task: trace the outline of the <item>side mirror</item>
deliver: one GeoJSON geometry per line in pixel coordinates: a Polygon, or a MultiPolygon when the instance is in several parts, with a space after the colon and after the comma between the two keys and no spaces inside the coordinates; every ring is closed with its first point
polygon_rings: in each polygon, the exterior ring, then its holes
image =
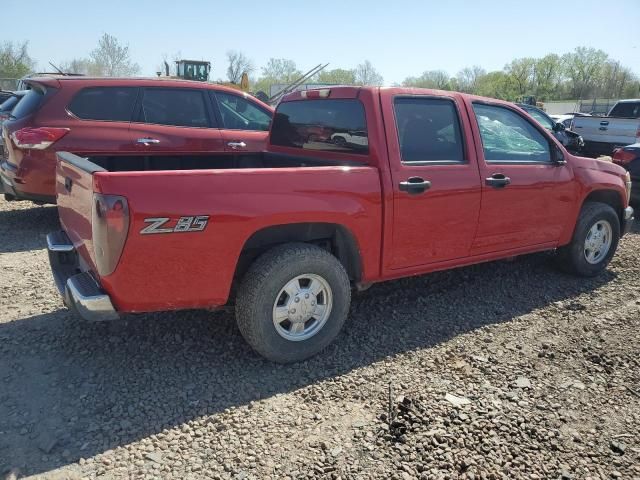
{"type": "Polygon", "coordinates": [[[559,122],[558,122],[553,125],[553,131],[556,132],[564,131],[566,128],[564,124],[559,122]]]}

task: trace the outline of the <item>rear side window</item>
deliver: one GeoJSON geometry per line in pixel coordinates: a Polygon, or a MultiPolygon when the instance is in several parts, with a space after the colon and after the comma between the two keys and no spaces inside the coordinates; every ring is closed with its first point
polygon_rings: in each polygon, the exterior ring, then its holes
{"type": "Polygon", "coordinates": [[[205,102],[204,92],[200,90],[153,88],[145,89],[142,104],[141,121],[146,123],[188,127],[207,127],[211,126],[205,102]]]}
{"type": "Polygon", "coordinates": [[[10,114],[17,119],[23,118],[37,111],[43,100],[46,92],[42,89],[34,87],[25,95],[20,100],[10,114]]]}
{"type": "Polygon", "coordinates": [[[364,107],[358,99],[340,99],[338,100],[312,100],[285,102],[279,105],[274,118],[271,133],[271,144],[275,145],[313,150],[330,151],[364,154],[368,153],[368,138],[364,107]]]}
{"type": "Polygon", "coordinates": [[[398,136],[402,158],[404,163],[419,162],[465,162],[464,148],[457,110],[452,100],[436,98],[406,97],[408,98],[396,98],[394,104],[398,136]]]}
{"type": "Polygon", "coordinates": [[[76,94],[68,108],[71,113],[82,119],[89,120],[120,121],[130,122],[135,102],[137,93],[136,87],[93,87],[83,89],[76,94]]]}

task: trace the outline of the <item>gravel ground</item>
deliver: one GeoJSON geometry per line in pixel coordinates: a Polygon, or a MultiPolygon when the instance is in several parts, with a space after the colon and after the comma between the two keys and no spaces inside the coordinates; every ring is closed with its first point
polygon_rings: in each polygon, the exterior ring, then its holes
{"type": "Polygon", "coordinates": [[[595,279],[579,279],[556,272],[551,255],[536,255],[378,285],[354,298],[352,313],[339,340],[316,358],[290,367],[266,363],[247,347],[228,313],[187,312],[141,316],[109,324],[88,324],[67,313],[56,293],[47,262],[44,234],[57,228],[56,208],[0,201],[0,477],[15,478],[208,478],[243,479],[309,478],[462,479],[640,479],[640,227],[625,238],[608,272],[595,279]]]}

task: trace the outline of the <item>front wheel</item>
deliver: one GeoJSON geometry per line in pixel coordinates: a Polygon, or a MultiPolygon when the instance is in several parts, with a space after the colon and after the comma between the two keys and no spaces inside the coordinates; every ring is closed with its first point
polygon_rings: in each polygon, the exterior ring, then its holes
{"type": "Polygon", "coordinates": [[[340,262],[328,252],[314,245],[302,244],[287,244],[273,248],[258,258],[251,266],[240,284],[236,302],[236,317],[239,328],[244,338],[256,351],[269,360],[280,363],[289,363],[304,360],[318,353],[334,340],[343,326],[349,310],[351,294],[348,275],[340,262]]]}
{"type": "Polygon", "coordinates": [[[575,274],[588,277],[597,275],[605,269],[615,253],[620,237],[620,221],[614,209],[609,205],[597,202],[587,202],[582,208],[571,243],[559,249],[560,264],[565,270],[575,274]]]}

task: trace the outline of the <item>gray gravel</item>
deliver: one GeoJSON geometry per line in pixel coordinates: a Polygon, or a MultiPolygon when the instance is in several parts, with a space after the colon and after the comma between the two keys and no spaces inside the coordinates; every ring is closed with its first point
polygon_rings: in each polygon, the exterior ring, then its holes
{"type": "Polygon", "coordinates": [[[383,284],[355,296],[350,317],[338,341],[313,360],[291,366],[271,365],[252,352],[240,336],[231,314],[199,312],[145,315],[109,324],[88,324],[68,314],[57,295],[48,267],[44,235],[57,227],[56,208],[0,202],[0,478],[175,478],[274,479],[278,478],[577,479],[640,478],[640,228],[625,238],[608,272],[595,279],[579,279],[556,272],[551,255],[536,255],[383,284]]]}

